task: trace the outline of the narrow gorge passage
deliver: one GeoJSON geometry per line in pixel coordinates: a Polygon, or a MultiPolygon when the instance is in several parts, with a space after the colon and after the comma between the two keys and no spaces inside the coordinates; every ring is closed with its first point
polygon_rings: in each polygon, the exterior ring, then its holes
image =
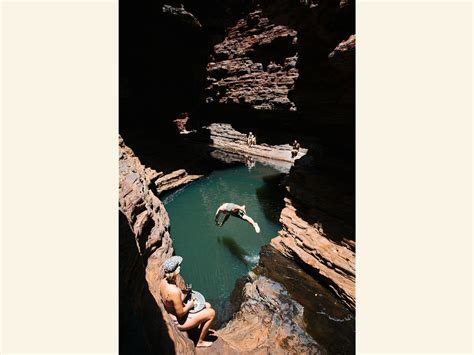
{"type": "MultiPolygon", "coordinates": [[[[145,267],[145,276],[137,274],[131,263],[123,280],[141,279],[140,287],[149,290],[162,314],[158,322],[142,304],[146,300],[133,284],[125,288],[124,295],[130,295],[132,309],[144,322],[149,354],[166,353],[160,344],[173,343],[175,353],[267,354],[350,354],[355,352],[355,163],[354,159],[355,105],[355,1],[312,1],[165,1],[147,2],[120,0],[120,114],[121,154],[120,207],[134,236],[145,267]],[[163,278],[163,263],[172,255],[184,256],[181,275],[214,306],[217,316],[214,324],[218,337],[209,350],[196,349],[187,334],[178,330],[165,310],[157,287],[163,278]],[[215,210],[226,201],[246,206],[248,215],[260,223],[260,235],[246,222],[231,217],[221,229],[214,224],[215,210]],[[296,139],[301,146],[296,160],[292,158],[292,144],[296,139]],[[255,145],[248,146],[247,135],[251,132],[257,137],[255,145]]],[[[122,334],[133,336],[125,321],[122,334]]]]}
{"type": "Polygon", "coordinates": [[[194,289],[202,293],[217,311],[218,322],[231,319],[229,298],[237,280],[248,273],[258,263],[260,248],[276,236],[281,227],[278,221],[280,212],[284,206],[283,199],[283,188],[279,185],[284,175],[271,167],[257,163],[251,169],[244,165],[234,165],[227,169],[214,171],[204,178],[162,197],[163,202],[169,215],[175,253],[184,258],[181,274],[187,282],[192,284],[194,289]],[[222,228],[215,225],[214,216],[217,208],[224,202],[231,202],[246,206],[247,213],[259,224],[261,231],[258,235],[248,223],[231,216],[222,228]]]}

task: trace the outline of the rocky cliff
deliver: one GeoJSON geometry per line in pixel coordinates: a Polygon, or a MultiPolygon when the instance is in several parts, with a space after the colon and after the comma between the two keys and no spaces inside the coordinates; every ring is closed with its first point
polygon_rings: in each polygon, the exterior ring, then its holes
{"type": "MultiPolygon", "coordinates": [[[[121,133],[143,162],[156,170],[164,169],[168,173],[183,168],[196,174],[209,162],[206,147],[213,142],[199,129],[203,125],[226,122],[241,132],[254,131],[261,143],[272,145],[284,145],[297,138],[308,153],[295,162],[288,177],[286,206],[281,213],[282,232],[271,242],[272,248],[298,264],[307,275],[323,284],[351,310],[355,308],[355,166],[354,158],[355,110],[355,2],[351,0],[268,1],[232,0],[197,2],[184,0],[182,6],[176,2],[121,2],[121,100],[121,133]],[[200,149],[191,138],[179,136],[173,121],[180,112],[190,112],[189,129],[197,129],[201,139],[200,149]]],[[[130,164],[130,169],[124,166],[121,187],[121,209],[135,237],[139,254],[144,261],[150,293],[155,300],[156,292],[154,288],[163,259],[172,253],[167,218],[155,195],[168,186],[168,180],[176,184],[185,176],[181,171],[168,176],[130,164]]],[[[178,349],[188,349],[187,339],[168,330],[178,349]]],[[[266,352],[266,343],[262,338],[251,350],[266,352]]],[[[234,326],[251,324],[244,314],[240,322],[235,318],[234,326]]],[[[238,342],[234,339],[227,342],[226,351],[231,351],[238,342]]],[[[243,348],[250,349],[248,344],[240,343],[243,348]]],[[[275,345],[275,351],[286,349],[275,345]]],[[[248,292],[250,300],[256,292],[248,292]]],[[[294,323],[298,324],[296,311],[294,323]]]]}
{"type": "MultiPolygon", "coordinates": [[[[169,231],[169,218],[164,206],[156,195],[157,172],[142,165],[131,149],[120,138],[119,143],[120,149],[119,166],[120,172],[119,193],[120,251],[120,331],[121,352],[131,354],[160,352],[184,354],[195,353],[194,345],[186,333],[177,330],[164,308],[159,295],[159,283],[163,276],[162,263],[173,254],[172,240],[169,231]]],[[[264,353],[281,354],[298,351],[310,354],[325,353],[325,349],[304,331],[303,307],[291,298],[283,286],[265,277],[255,275],[243,284],[243,288],[237,287],[235,292],[238,300],[234,305],[238,311],[229,324],[218,332],[218,341],[209,349],[204,349],[197,351],[202,353],[245,354],[264,353]],[[248,329],[252,329],[254,337],[248,337],[248,329]]],[[[172,179],[172,186],[189,182],[185,177],[180,180],[172,179]]],[[[180,279],[180,284],[184,284],[184,280],[180,279]]]]}
{"type": "Polygon", "coordinates": [[[316,354],[326,354],[326,350],[304,331],[303,308],[299,303],[293,300],[287,291],[282,285],[262,276],[251,274],[251,278],[243,287],[242,293],[243,301],[238,311],[227,325],[217,333],[219,338],[208,351],[201,352],[225,354],[288,354],[293,353],[316,354]]]}
{"type": "Polygon", "coordinates": [[[215,102],[223,104],[231,103],[250,107],[255,109],[270,110],[278,109],[291,110],[296,110],[295,104],[289,100],[288,94],[293,88],[298,75],[298,71],[295,66],[297,60],[296,53],[297,32],[290,28],[272,23],[258,9],[236,23],[237,24],[229,30],[226,39],[214,47],[214,52],[207,67],[209,85],[206,89],[206,101],[210,103],[215,102]]]}
{"type": "MultiPolygon", "coordinates": [[[[167,315],[160,300],[158,286],[162,276],[162,265],[164,261],[173,255],[172,242],[169,231],[169,217],[163,205],[154,192],[159,173],[142,165],[131,149],[119,137],[119,200],[120,222],[120,296],[121,303],[120,312],[120,339],[124,353],[135,354],[141,350],[146,353],[155,353],[158,348],[168,353],[185,353],[192,352],[194,348],[193,342],[176,329],[167,315]]],[[[186,179],[181,181],[186,184],[186,179]]]]}
{"type": "MultiPolygon", "coordinates": [[[[308,147],[307,156],[296,161],[287,181],[288,196],[280,220],[284,228],[271,244],[278,250],[304,267],[309,273],[332,289],[351,309],[355,309],[355,197],[354,182],[355,66],[354,1],[299,1],[279,0],[275,1],[258,1],[250,12],[229,29],[223,41],[215,45],[207,70],[208,84],[206,91],[208,106],[216,110],[207,112],[214,114],[216,119],[223,117],[237,129],[255,131],[261,142],[280,142],[283,136],[274,131],[287,131],[291,126],[292,138],[286,135],[286,139],[298,138],[304,147],[308,147]]],[[[234,148],[225,133],[220,132],[217,142],[229,150],[234,148]]]]}

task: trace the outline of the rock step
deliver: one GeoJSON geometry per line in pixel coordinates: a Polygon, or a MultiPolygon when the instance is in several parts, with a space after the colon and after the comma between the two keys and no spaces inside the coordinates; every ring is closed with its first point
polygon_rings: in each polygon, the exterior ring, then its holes
{"type": "Polygon", "coordinates": [[[215,123],[208,127],[211,134],[211,138],[213,142],[212,146],[225,151],[241,153],[245,155],[261,157],[269,159],[283,161],[291,163],[305,155],[307,153],[307,149],[301,147],[295,159],[291,158],[292,147],[288,144],[282,145],[276,145],[258,144],[251,146],[247,146],[247,136],[244,134],[232,128],[231,124],[215,123]]]}

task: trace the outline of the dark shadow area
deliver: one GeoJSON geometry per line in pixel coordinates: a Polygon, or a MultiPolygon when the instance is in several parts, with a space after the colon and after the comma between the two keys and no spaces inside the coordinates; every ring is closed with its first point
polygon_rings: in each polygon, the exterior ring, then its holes
{"type": "Polygon", "coordinates": [[[282,173],[269,176],[266,176],[263,178],[264,184],[262,187],[256,189],[256,194],[259,202],[261,206],[266,218],[275,223],[279,225],[279,220],[281,211],[284,207],[284,203],[285,189],[283,184],[283,180],[286,175],[282,173]]]}
{"type": "Polygon", "coordinates": [[[304,318],[306,330],[317,342],[327,349],[329,354],[355,354],[355,314],[349,310],[327,289],[327,285],[322,285],[297,265],[270,246],[264,246],[261,251],[259,265],[253,270],[258,274],[262,274],[283,285],[295,300],[304,307],[304,318]]]}
{"type": "Polygon", "coordinates": [[[245,265],[248,266],[248,261],[244,257],[249,255],[248,254],[235,240],[235,239],[229,236],[223,236],[217,238],[218,242],[226,247],[233,256],[234,256],[245,265]]]}
{"type": "Polygon", "coordinates": [[[162,354],[175,354],[174,344],[168,334],[166,325],[160,310],[149,290],[145,277],[145,270],[142,259],[138,252],[134,236],[124,215],[119,211],[119,353],[127,355],[150,355],[156,353],[156,349],[160,349],[162,354]]]}
{"type": "MultiPolygon", "coordinates": [[[[327,237],[337,243],[341,244],[345,241],[355,241],[355,168],[343,160],[338,160],[334,157],[328,160],[309,154],[298,160],[293,167],[287,180],[287,185],[291,193],[291,201],[296,210],[296,214],[310,224],[320,226],[327,237]]],[[[350,243],[350,249],[355,250],[355,243],[350,243]]]]}
{"type": "Polygon", "coordinates": [[[241,305],[243,302],[243,293],[242,291],[245,284],[250,281],[247,275],[246,275],[236,280],[235,285],[230,297],[218,303],[216,308],[220,310],[220,312],[216,312],[216,317],[214,322],[212,326],[215,329],[220,329],[224,327],[231,320],[235,313],[239,310],[241,305]]]}
{"type": "Polygon", "coordinates": [[[266,69],[269,63],[273,62],[276,64],[283,65],[286,58],[294,56],[296,53],[296,46],[292,43],[293,37],[288,36],[286,37],[279,37],[271,42],[257,45],[253,47],[249,55],[253,62],[258,63],[262,63],[263,67],[266,69]]]}

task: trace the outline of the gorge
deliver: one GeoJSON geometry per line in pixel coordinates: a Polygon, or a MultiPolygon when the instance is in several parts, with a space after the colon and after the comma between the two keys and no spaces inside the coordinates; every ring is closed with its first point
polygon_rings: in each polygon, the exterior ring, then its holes
{"type": "Polygon", "coordinates": [[[214,0],[203,2],[181,1],[120,1],[120,179],[119,204],[120,240],[120,346],[122,353],[221,353],[225,354],[350,353],[355,352],[355,154],[354,150],[355,122],[355,2],[343,0],[277,1],[214,0]],[[161,302],[157,286],[162,277],[162,263],[174,253],[173,242],[174,220],[170,221],[166,206],[162,202],[166,192],[205,178],[217,170],[229,169],[229,164],[242,164],[252,152],[223,126],[230,127],[240,134],[254,132],[258,140],[256,150],[269,152],[265,159],[273,159],[297,138],[305,150],[296,160],[275,164],[285,176],[280,183],[282,189],[276,213],[280,226],[260,251],[257,265],[237,280],[230,297],[229,316],[220,323],[215,344],[209,349],[195,349],[192,341],[172,324],[161,302]],[[184,111],[190,114],[185,127],[194,133],[181,135],[173,120],[184,111]]]}

